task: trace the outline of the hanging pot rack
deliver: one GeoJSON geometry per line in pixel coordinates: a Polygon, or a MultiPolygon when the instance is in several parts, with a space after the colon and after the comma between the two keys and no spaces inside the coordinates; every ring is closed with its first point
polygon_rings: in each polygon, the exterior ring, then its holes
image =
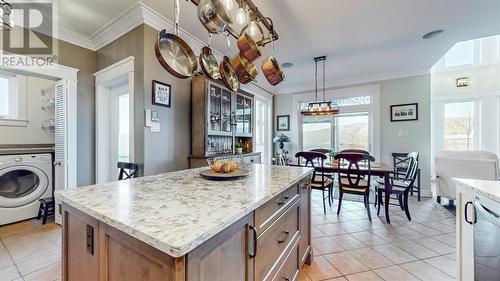
{"type": "MultiPolygon", "coordinates": [[[[244,6],[245,5],[248,7],[250,20],[255,20],[259,24],[263,26],[267,29],[269,35],[264,37],[256,43],[260,46],[264,46],[269,43],[273,41],[278,41],[279,37],[273,26],[272,21],[268,18],[264,16],[251,0],[234,0],[239,4],[244,6]]],[[[226,31],[233,37],[237,40],[241,34],[235,30],[231,26],[227,26],[226,31]]],[[[191,0],[192,3],[198,7],[200,0],[191,0]]]]}

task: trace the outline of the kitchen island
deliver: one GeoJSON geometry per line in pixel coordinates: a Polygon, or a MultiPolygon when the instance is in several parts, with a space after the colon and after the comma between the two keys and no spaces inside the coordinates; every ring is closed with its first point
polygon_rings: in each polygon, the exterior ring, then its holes
{"type": "Polygon", "coordinates": [[[63,254],[62,279],[68,281],[92,280],[129,281],[179,281],[204,280],[208,281],[227,280],[296,280],[300,268],[311,261],[312,253],[310,239],[310,191],[309,182],[312,168],[274,166],[257,164],[246,167],[252,172],[247,178],[231,181],[209,181],[199,177],[199,172],[207,167],[164,174],[58,192],[55,196],[63,203],[63,254]]]}

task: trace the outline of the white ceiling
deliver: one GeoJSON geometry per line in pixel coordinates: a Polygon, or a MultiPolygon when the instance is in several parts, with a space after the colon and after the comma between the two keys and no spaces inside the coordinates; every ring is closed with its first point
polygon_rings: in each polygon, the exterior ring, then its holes
{"type": "MultiPolygon", "coordinates": [[[[293,93],[311,90],[314,86],[314,56],[327,55],[327,87],[425,72],[456,42],[469,39],[500,34],[500,0],[473,1],[469,0],[311,0],[253,0],[265,16],[271,15],[280,38],[276,45],[276,57],[281,62],[292,62],[295,67],[285,70],[286,80],[277,87],[270,86],[261,74],[258,78],[258,84],[275,93],[293,93]],[[444,29],[445,33],[431,40],[421,40],[422,35],[435,29],[444,29]]],[[[134,4],[137,0],[64,0],[60,2],[60,26],[91,38],[100,28],[134,4]]],[[[181,28],[203,41],[207,39],[207,33],[196,17],[196,7],[190,2],[181,0],[181,28]]],[[[173,19],[173,0],[143,0],[142,2],[168,19],[173,19]]],[[[224,37],[220,35],[214,41],[213,45],[220,53],[226,53],[224,37]]],[[[270,47],[265,47],[264,55],[270,54],[270,47]]],[[[260,60],[256,64],[260,69],[260,60]]]]}

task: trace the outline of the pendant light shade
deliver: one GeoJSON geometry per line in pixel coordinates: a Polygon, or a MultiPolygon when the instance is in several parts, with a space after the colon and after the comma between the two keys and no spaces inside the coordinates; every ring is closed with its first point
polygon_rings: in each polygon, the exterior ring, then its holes
{"type": "Polygon", "coordinates": [[[11,30],[14,26],[13,16],[12,11],[12,5],[2,0],[0,0],[0,28],[3,29],[11,30]]]}
{"type": "Polygon", "coordinates": [[[315,64],[315,98],[316,98],[315,102],[309,102],[307,108],[301,111],[302,115],[310,116],[321,115],[335,115],[339,113],[339,106],[335,105],[330,101],[326,101],[326,69],[325,65],[326,61],[326,56],[322,56],[320,57],[314,58],[315,64]],[[318,102],[318,65],[319,61],[323,63],[323,100],[318,102]]]}
{"type": "Polygon", "coordinates": [[[257,35],[259,31],[259,29],[257,25],[258,23],[254,20],[252,20],[249,25],[248,28],[248,35],[252,36],[253,37],[257,35]]]}
{"type": "Polygon", "coordinates": [[[237,13],[236,18],[237,23],[241,25],[246,25],[248,20],[248,16],[246,11],[245,10],[243,6],[240,6],[237,13]]]}
{"type": "Polygon", "coordinates": [[[234,0],[223,0],[221,1],[224,7],[227,11],[231,11],[234,7],[234,0]]]}

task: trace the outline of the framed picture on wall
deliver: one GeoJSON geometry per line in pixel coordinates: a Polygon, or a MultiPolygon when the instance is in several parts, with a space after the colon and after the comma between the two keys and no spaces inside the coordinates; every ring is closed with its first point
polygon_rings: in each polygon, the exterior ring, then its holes
{"type": "Polygon", "coordinates": [[[290,115],[278,115],[277,118],[277,131],[289,131],[290,129],[290,115]]]}
{"type": "Polygon", "coordinates": [[[171,101],[171,85],[167,84],[154,80],[153,81],[153,82],[152,104],[155,105],[167,107],[170,107],[171,101]]]}
{"type": "Polygon", "coordinates": [[[413,103],[411,104],[410,104],[391,105],[391,122],[408,121],[414,121],[418,120],[418,103],[413,103]]]}

